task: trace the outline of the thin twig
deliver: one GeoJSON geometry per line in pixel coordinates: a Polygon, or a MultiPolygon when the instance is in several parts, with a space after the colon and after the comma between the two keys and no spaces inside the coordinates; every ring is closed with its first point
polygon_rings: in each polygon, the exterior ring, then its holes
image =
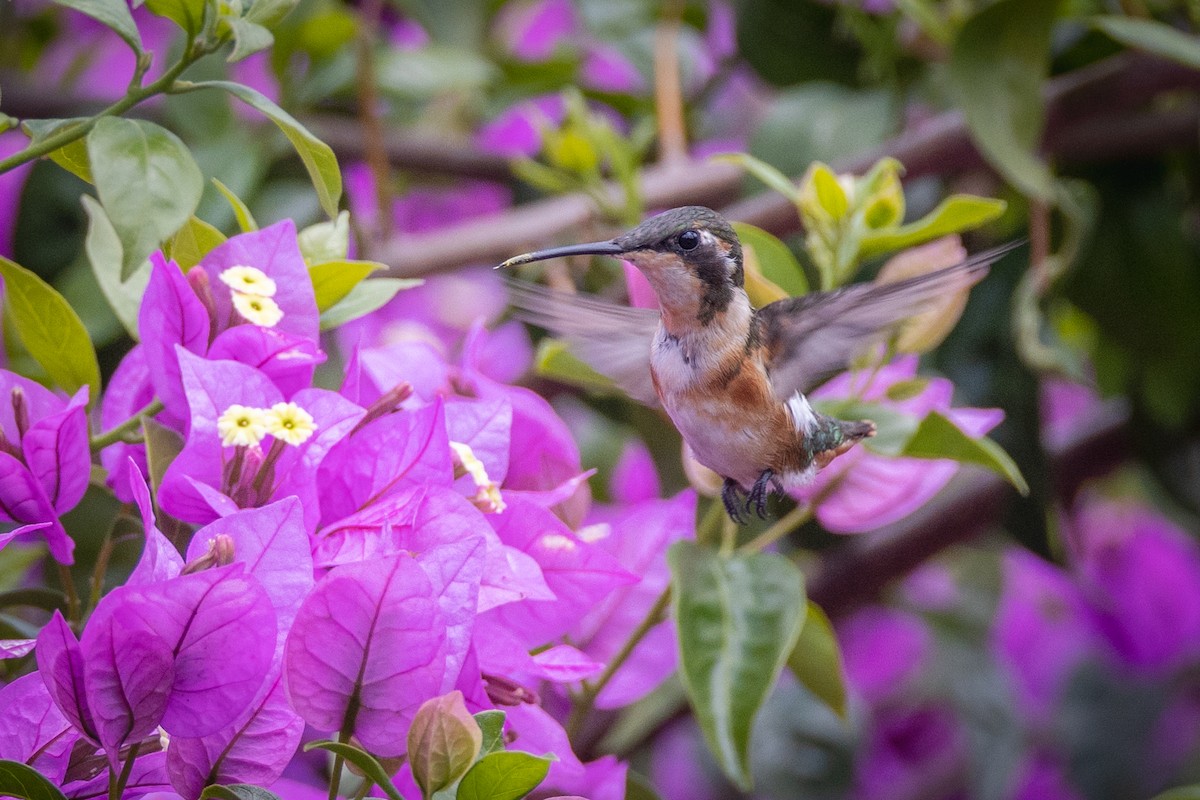
{"type": "Polygon", "coordinates": [[[684,3],[680,0],[668,0],[664,5],[663,14],[655,31],[654,56],[654,87],[659,143],[659,160],[665,164],[685,162],[688,158],[686,129],[679,63],[678,42],[684,3]]]}
{"type": "Polygon", "coordinates": [[[156,398],[128,419],[108,430],[99,434],[90,441],[91,451],[96,452],[119,441],[124,441],[127,435],[136,431],[141,425],[144,418],[153,417],[166,408],[160,399],[156,398]]]}
{"type": "Polygon", "coordinates": [[[375,222],[375,234],[385,237],[391,235],[393,230],[391,174],[388,157],[383,140],[383,127],[379,114],[379,96],[375,67],[376,30],[380,25],[382,13],[382,0],[364,0],[360,10],[360,29],[358,43],[356,83],[359,115],[367,160],[375,185],[375,198],[378,211],[375,222]]]}

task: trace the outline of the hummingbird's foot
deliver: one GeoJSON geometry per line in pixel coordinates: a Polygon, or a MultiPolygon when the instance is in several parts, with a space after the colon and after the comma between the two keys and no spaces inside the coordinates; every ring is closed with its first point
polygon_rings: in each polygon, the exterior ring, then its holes
{"type": "Polygon", "coordinates": [[[743,491],[740,485],[732,479],[725,477],[721,496],[726,511],[730,518],[737,524],[744,524],[749,520],[745,514],[749,507],[744,511],[742,500],[743,491]]]}
{"type": "Polygon", "coordinates": [[[768,495],[773,487],[778,487],[779,483],[773,470],[767,469],[761,473],[748,494],[746,509],[748,513],[753,503],[755,512],[760,519],[766,519],[766,503],[768,495]]]}

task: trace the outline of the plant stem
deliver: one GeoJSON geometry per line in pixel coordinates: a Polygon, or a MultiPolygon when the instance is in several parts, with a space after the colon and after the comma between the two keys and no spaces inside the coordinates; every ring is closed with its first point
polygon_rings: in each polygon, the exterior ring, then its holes
{"type": "Polygon", "coordinates": [[[130,86],[124,97],[92,116],[74,125],[67,126],[0,161],[0,174],[53,152],[87,135],[97,122],[104,117],[120,115],[152,96],[169,91],[176,78],[200,57],[210,52],[205,48],[189,47],[180,60],[149,85],[141,86],[130,86]]]}
{"type": "Polygon", "coordinates": [[[91,440],[90,445],[92,452],[98,451],[110,445],[123,440],[125,436],[135,431],[142,423],[143,417],[153,417],[164,409],[164,405],[162,401],[156,398],[129,418],[113,428],[98,435],[91,440]]]}
{"type": "Polygon", "coordinates": [[[72,575],[68,566],[61,563],[56,562],[61,582],[68,601],[67,619],[71,622],[76,623],[80,621],[81,606],[80,598],[76,589],[72,575]]]}
{"type": "Polygon", "coordinates": [[[637,646],[653,628],[663,620],[671,595],[669,585],[659,596],[646,616],[628,638],[617,653],[608,662],[604,670],[594,682],[586,684],[579,696],[578,700],[573,706],[565,729],[570,740],[576,738],[586,716],[590,713],[599,694],[629,657],[637,646]]]}
{"type": "Polygon", "coordinates": [[[810,503],[796,506],[766,530],[748,542],[738,548],[738,552],[747,553],[760,551],[787,535],[810,518],[813,512],[814,505],[810,503]]]}
{"type": "Polygon", "coordinates": [[[131,774],[133,765],[141,746],[140,742],[131,745],[119,777],[114,781],[111,780],[111,766],[110,769],[110,777],[109,796],[110,800],[121,800],[123,792],[131,774]]]}
{"type": "Polygon", "coordinates": [[[684,5],[681,0],[669,0],[665,5],[663,16],[656,29],[654,44],[654,83],[658,129],[660,141],[660,161],[666,163],[687,161],[686,129],[679,66],[678,37],[684,5]]]}

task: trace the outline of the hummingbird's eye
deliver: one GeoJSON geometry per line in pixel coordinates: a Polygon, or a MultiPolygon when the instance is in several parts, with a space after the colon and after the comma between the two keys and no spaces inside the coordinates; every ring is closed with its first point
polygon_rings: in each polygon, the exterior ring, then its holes
{"type": "Polygon", "coordinates": [[[698,231],[689,229],[680,233],[677,240],[679,245],[682,250],[689,251],[695,249],[700,243],[701,237],[698,231]]]}

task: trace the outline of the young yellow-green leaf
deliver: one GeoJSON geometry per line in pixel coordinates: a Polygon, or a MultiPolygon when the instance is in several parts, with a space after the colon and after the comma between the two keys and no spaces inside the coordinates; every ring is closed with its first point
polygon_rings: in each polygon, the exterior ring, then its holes
{"type": "Polygon", "coordinates": [[[816,207],[811,208],[812,212],[821,211],[835,221],[844,217],[849,209],[849,200],[835,173],[824,163],[814,162],[800,184],[800,198],[797,202],[802,207],[810,205],[806,198],[810,196],[816,200],[816,207]]]}
{"type": "Polygon", "coordinates": [[[1058,4],[1044,0],[998,0],[975,14],[962,26],[952,48],[948,75],[974,140],[991,165],[1023,193],[1041,199],[1051,199],[1054,190],[1051,172],[1037,154],[1044,125],[1044,110],[1041,89],[1049,71],[1050,35],[1058,4]]]}
{"type": "Polygon", "coordinates": [[[146,0],[145,4],[148,10],[157,16],[170,19],[192,37],[203,29],[206,8],[207,4],[206,0],[146,0]]]}
{"type": "Polygon", "coordinates": [[[1193,69],[1200,69],[1200,38],[1153,20],[1114,15],[1092,17],[1091,24],[1113,39],[1129,47],[1145,51],[1175,61],[1193,69]]]}
{"type": "Polygon", "coordinates": [[[253,54],[269,48],[274,44],[273,34],[266,28],[261,25],[240,17],[229,17],[222,20],[223,24],[228,26],[234,41],[234,46],[230,54],[227,58],[227,62],[232,63],[240,61],[253,54]]]}
{"type": "Polygon", "coordinates": [[[803,269],[796,258],[785,244],[775,236],[759,228],[745,223],[736,222],[732,224],[743,246],[753,248],[762,276],[782,289],[791,297],[806,294],[810,289],[803,269]]]}
{"type": "Polygon", "coordinates": [[[29,800],[66,800],[65,795],[48,779],[35,769],[23,763],[9,760],[0,760],[0,795],[29,800]]]}
{"type": "MultiPolygon", "coordinates": [[[[51,152],[48,157],[57,164],[89,184],[93,182],[88,157],[85,138],[81,138],[51,152]]],[[[68,119],[53,119],[23,120],[21,126],[30,137],[32,144],[37,144],[51,135],[72,126],[83,124],[87,118],[72,118],[68,119]]]]}
{"type": "Polygon", "coordinates": [[[41,365],[54,383],[70,393],[85,385],[89,386],[89,405],[100,397],[100,373],[95,353],[85,327],[77,314],[59,293],[34,273],[5,258],[0,257],[0,273],[4,280],[4,311],[29,354],[41,365]]]}
{"type": "Polygon", "coordinates": [[[59,4],[76,10],[97,20],[115,32],[139,55],[144,51],[139,32],[129,7],[123,0],[56,0],[59,4]]]}
{"type": "Polygon", "coordinates": [[[87,137],[87,149],[92,173],[100,200],[122,243],[123,253],[121,279],[127,279],[163,241],[174,234],[188,219],[198,205],[203,187],[203,179],[199,169],[187,148],[177,136],[158,125],[145,121],[106,117],[99,120],[87,137]]]}
{"type": "Polygon", "coordinates": [[[83,195],[80,200],[89,219],[88,229],[85,240],[85,251],[93,272],[105,298],[124,328],[134,340],[138,340],[138,317],[141,300],[149,280],[150,270],[147,262],[135,270],[127,280],[121,281],[122,247],[118,234],[99,203],[89,195],[83,195]]]}
{"type": "Polygon", "coordinates": [[[519,800],[539,785],[549,770],[550,760],[519,751],[499,751],[482,758],[463,776],[457,791],[457,800],[519,800]]]}
{"type": "Polygon", "coordinates": [[[386,265],[377,262],[350,260],[337,260],[316,264],[308,269],[313,284],[317,305],[320,312],[325,312],[341,301],[360,283],[373,272],[382,269],[386,269],[386,265]]]}
{"type": "Polygon", "coordinates": [[[228,785],[210,785],[205,788],[200,795],[199,800],[280,800],[279,796],[268,790],[250,784],[230,784],[228,785]]]}
{"type": "Polygon", "coordinates": [[[799,197],[799,190],[785,174],[769,164],[746,153],[731,153],[715,156],[714,160],[729,162],[741,167],[768,187],[784,196],[794,203],[798,203],[799,197]]]}
{"type": "Polygon", "coordinates": [[[487,710],[475,714],[474,718],[482,733],[482,739],[480,753],[481,758],[495,752],[504,750],[505,746],[503,731],[506,716],[505,712],[498,710],[487,710]]]}
{"type": "Polygon", "coordinates": [[[806,605],[802,574],[791,562],[779,555],[760,553],[725,557],[692,541],[680,541],[672,545],[667,555],[672,575],[672,602],[679,643],[680,670],[695,716],[717,761],[729,778],[747,792],[753,784],[749,770],[750,739],[753,722],[800,636],[806,605]]]}
{"type": "Polygon", "coordinates": [[[247,86],[227,81],[205,81],[189,84],[188,89],[216,88],[226,91],[262,113],[275,123],[292,144],[309,174],[322,206],[331,219],[338,215],[338,205],[342,191],[342,179],[336,157],[330,147],[318,139],[292,116],[263,94],[247,86]]]}
{"type": "Polygon", "coordinates": [[[951,195],[922,218],[897,228],[867,232],[862,236],[859,253],[865,259],[884,253],[901,250],[950,234],[974,229],[1001,216],[1007,207],[1004,200],[964,195],[951,195]]]}
{"type": "Polygon", "coordinates": [[[371,780],[392,800],[405,800],[391,780],[388,773],[375,757],[363,750],[352,745],[331,740],[320,740],[304,744],[304,751],[308,752],[314,749],[321,749],[326,750],[342,757],[360,770],[367,778],[371,780]]]}
{"type": "Polygon", "coordinates": [[[984,467],[1002,476],[1023,495],[1028,495],[1029,487],[1015,462],[996,442],[986,437],[972,438],[955,425],[952,421],[934,410],[923,419],[901,452],[900,456],[928,459],[951,459],[984,467]]]}
{"type": "Polygon", "coordinates": [[[332,329],[377,310],[391,300],[399,291],[421,285],[422,279],[376,278],[363,281],[354,287],[340,302],[321,314],[320,327],[323,331],[332,329]]]}
{"type": "Polygon", "coordinates": [[[226,241],[226,237],[216,227],[193,215],[176,234],[164,244],[163,250],[166,257],[175,261],[181,269],[185,272],[198,264],[209,251],[226,241]]]}
{"type": "Polygon", "coordinates": [[[846,689],[840,650],[830,620],[820,607],[810,600],[807,603],[807,612],[800,636],[788,659],[788,667],[799,681],[818,698],[843,718],[846,714],[846,689]]]}
{"type": "Polygon", "coordinates": [[[568,344],[561,340],[546,337],[539,344],[534,361],[535,372],[541,376],[594,391],[608,393],[620,391],[611,379],[595,370],[572,353],[568,344]]]}
{"type": "Polygon", "coordinates": [[[215,177],[210,180],[231,206],[241,231],[246,233],[258,230],[258,225],[248,207],[235,193],[215,177]]]}

